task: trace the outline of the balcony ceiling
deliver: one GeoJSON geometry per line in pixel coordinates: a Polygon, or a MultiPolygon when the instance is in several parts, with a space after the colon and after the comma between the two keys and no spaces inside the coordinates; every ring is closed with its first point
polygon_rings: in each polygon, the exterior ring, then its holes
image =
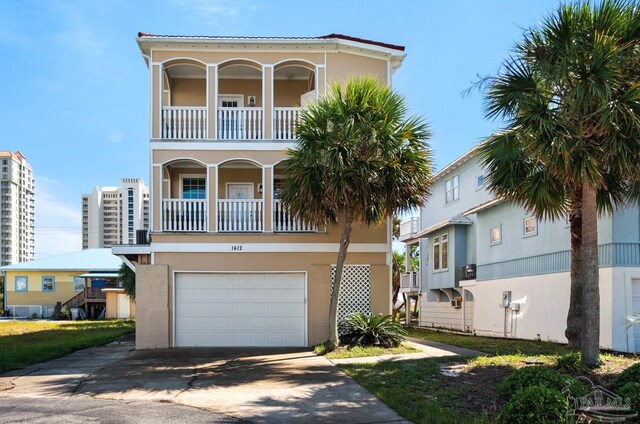
{"type": "Polygon", "coordinates": [[[177,65],[173,65],[166,70],[171,78],[180,78],[203,79],[207,76],[205,70],[196,66],[183,64],[179,64],[177,65]]]}

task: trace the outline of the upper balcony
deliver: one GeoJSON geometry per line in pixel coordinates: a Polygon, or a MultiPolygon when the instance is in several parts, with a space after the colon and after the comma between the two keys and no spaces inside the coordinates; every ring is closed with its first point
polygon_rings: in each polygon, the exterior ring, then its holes
{"type": "Polygon", "coordinates": [[[208,66],[185,58],[164,64],[163,71],[161,106],[158,111],[159,129],[152,133],[152,138],[175,141],[260,141],[265,140],[292,141],[297,138],[296,129],[301,108],[309,101],[316,98],[316,83],[315,68],[305,62],[294,60],[281,63],[272,67],[267,67],[246,59],[231,60],[215,66],[208,66]]]}
{"type": "Polygon", "coordinates": [[[404,242],[413,239],[415,235],[419,230],[419,217],[413,217],[403,220],[400,224],[399,241],[404,242]]]}

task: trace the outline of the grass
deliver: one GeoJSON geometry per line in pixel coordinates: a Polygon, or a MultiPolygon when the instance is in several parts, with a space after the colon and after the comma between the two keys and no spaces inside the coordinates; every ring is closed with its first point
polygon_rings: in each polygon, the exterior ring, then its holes
{"type": "Polygon", "coordinates": [[[451,345],[479,351],[492,355],[516,355],[526,353],[528,355],[552,355],[569,353],[571,351],[566,346],[558,343],[543,341],[510,339],[464,335],[412,328],[408,328],[408,337],[412,337],[451,345]]]}
{"type": "Polygon", "coordinates": [[[36,363],[60,357],[77,350],[106,344],[127,333],[135,331],[135,325],[133,321],[116,320],[104,321],[59,322],[47,321],[0,321],[0,372],[21,368],[36,363]]]}
{"type": "Polygon", "coordinates": [[[314,352],[319,355],[322,355],[329,359],[337,359],[350,358],[365,357],[378,356],[392,354],[420,353],[421,351],[405,344],[394,348],[372,347],[362,347],[358,346],[339,348],[338,350],[328,353],[324,345],[318,345],[314,347],[314,352]]]}
{"type": "Polygon", "coordinates": [[[480,351],[491,355],[472,358],[450,357],[434,358],[372,364],[357,364],[339,365],[345,372],[405,418],[416,423],[457,423],[470,424],[495,422],[505,401],[495,389],[503,379],[515,369],[526,365],[525,361],[535,361],[573,375],[586,375],[595,383],[608,387],[622,370],[640,361],[640,357],[602,353],[603,366],[591,372],[579,369],[579,357],[564,345],[549,342],[478,337],[416,329],[410,328],[408,336],[480,351]],[[441,372],[443,367],[458,372],[457,377],[446,376],[441,372]]]}

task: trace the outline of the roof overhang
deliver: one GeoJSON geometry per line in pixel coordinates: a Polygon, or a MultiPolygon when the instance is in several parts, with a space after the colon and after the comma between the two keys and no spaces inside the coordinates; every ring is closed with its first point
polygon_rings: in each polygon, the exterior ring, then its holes
{"type": "Polygon", "coordinates": [[[119,278],[119,274],[116,270],[115,272],[91,273],[87,273],[79,275],[78,277],[85,278],[119,278]]]}
{"type": "Polygon", "coordinates": [[[506,201],[502,198],[495,198],[480,204],[462,213],[462,215],[466,217],[467,216],[473,214],[478,213],[498,205],[503,203],[506,201]]]}
{"type": "Polygon", "coordinates": [[[394,69],[400,66],[406,55],[402,46],[338,34],[331,34],[319,37],[246,37],[202,36],[159,35],[140,33],[136,39],[143,56],[150,57],[152,50],[207,50],[216,51],[271,52],[292,52],[301,51],[314,53],[332,51],[359,54],[386,60],[390,60],[394,69]]]}
{"type": "Polygon", "coordinates": [[[449,226],[458,225],[473,225],[473,220],[461,215],[457,215],[453,217],[446,220],[441,221],[426,228],[422,230],[415,234],[414,238],[418,238],[426,236],[434,232],[449,226]]]}

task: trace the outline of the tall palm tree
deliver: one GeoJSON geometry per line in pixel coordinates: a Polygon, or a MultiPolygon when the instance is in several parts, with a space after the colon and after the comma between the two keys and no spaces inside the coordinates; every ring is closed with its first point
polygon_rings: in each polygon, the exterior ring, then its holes
{"type": "Polygon", "coordinates": [[[333,85],[327,94],[302,112],[298,132],[297,146],[289,150],[281,196],[292,212],[304,220],[322,225],[342,223],[342,230],[329,313],[329,348],[333,349],[339,345],[337,326],[337,311],[343,271],[353,224],[376,225],[384,222],[396,213],[422,206],[430,193],[432,162],[430,147],[424,141],[430,137],[428,126],[418,117],[407,118],[407,108],[403,98],[388,87],[382,86],[372,76],[348,79],[343,86],[333,85]]]}
{"type": "Polygon", "coordinates": [[[551,219],[569,216],[572,246],[571,293],[567,332],[570,342],[580,346],[583,364],[591,368],[599,365],[599,278],[597,232],[597,214],[638,201],[640,168],[640,11],[635,1],[605,0],[596,5],[586,2],[562,5],[539,25],[526,31],[523,40],[516,44],[512,56],[505,61],[499,74],[486,82],[487,117],[506,119],[507,128],[489,139],[480,150],[488,170],[490,187],[499,195],[519,203],[539,216],[551,219]]]}

